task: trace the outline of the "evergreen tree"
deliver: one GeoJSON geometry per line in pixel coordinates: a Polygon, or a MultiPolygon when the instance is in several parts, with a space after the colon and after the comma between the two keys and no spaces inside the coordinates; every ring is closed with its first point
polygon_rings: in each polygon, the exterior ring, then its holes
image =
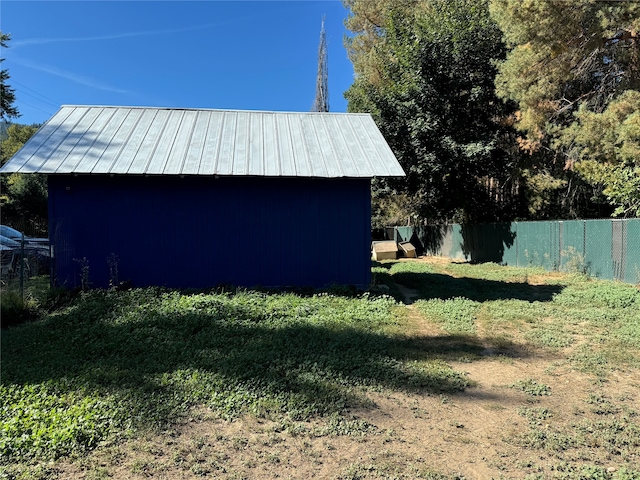
{"type": "Polygon", "coordinates": [[[499,97],[517,102],[519,109],[515,123],[521,131],[520,147],[530,153],[530,185],[538,184],[541,197],[550,199],[549,206],[556,206],[556,216],[608,216],[613,209],[605,206],[598,208],[598,202],[609,201],[620,215],[639,214],[638,201],[640,181],[640,161],[636,147],[640,132],[637,109],[637,95],[640,89],[640,3],[631,1],[575,0],[569,2],[553,0],[490,0],[491,12],[503,31],[507,43],[511,49],[505,61],[500,64],[496,83],[499,97]]]}
{"type": "MultiPolygon", "coordinates": [[[[7,120],[11,118],[15,118],[20,115],[17,108],[14,106],[15,100],[14,90],[6,83],[10,77],[7,69],[2,69],[0,72],[0,120],[7,120]]],[[[8,47],[7,43],[10,39],[10,34],[5,34],[0,31],[0,49],[8,47]]],[[[4,62],[5,58],[0,58],[0,63],[4,62]]]]}

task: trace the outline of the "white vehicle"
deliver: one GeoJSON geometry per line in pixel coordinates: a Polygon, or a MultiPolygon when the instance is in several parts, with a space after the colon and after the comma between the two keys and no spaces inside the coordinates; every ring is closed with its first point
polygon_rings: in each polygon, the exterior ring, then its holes
{"type": "Polygon", "coordinates": [[[29,275],[48,273],[50,265],[50,255],[48,239],[42,239],[24,236],[24,246],[22,240],[23,236],[22,233],[10,227],[2,225],[0,228],[0,246],[2,247],[1,258],[1,275],[3,278],[14,275],[18,270],[18,266],[21,258],[24,258],[24,263],[29,275]]]}
{"type": "MultiPolygon", "coordinates": [[[[4,225],[0,225],[0,236],[2,236],[18,242],[22,242],[23,233],[11,227],[4,225]]],[[[24,241],[29,244],[46,245],[48,246],[49,242],[49,238],[41,238],[31,237],[24,234],[24,241]]]]}

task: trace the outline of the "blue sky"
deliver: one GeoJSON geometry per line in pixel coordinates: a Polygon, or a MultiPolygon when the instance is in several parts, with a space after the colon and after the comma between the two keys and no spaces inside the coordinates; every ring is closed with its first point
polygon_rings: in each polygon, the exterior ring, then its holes
{"type": "Polygon", "coordinates": [[[11,35],[8,49],[2,50],[3,68],[9,69],[9,83],[15,90],[18,108],[22,116],[15,121],[28,124],[45,122],[62,104],[125,105],[291,111],[309,111],[314,101],[319,36],[322,18],[325,14],[328,46],[330,111],[346,111],[343,93],[353,82],[353,69],[343,45],[344,23],[348,13],[339,0],[259,1],[53,1],[1,0],[0,5],[0,30],[11,35]]]}

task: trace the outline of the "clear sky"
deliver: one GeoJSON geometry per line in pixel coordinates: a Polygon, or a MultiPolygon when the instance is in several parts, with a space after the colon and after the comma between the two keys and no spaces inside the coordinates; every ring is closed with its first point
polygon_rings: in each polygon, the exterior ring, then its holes
{"type": "Polygon", "coordinates": [[[15,121],[28,124],[45,122],[62,104],[123,105],[289,111],[309,111],[314,101],[317,69],[317,55],[322,17],[326,14],[330,110],[338,112],[347,110],[343,93],[353,82],[353,69],[343,45],[344,23],[348,13],[339,0],[243,1],[63,1],[0,0],[0,30],[11,35],[9,48],[2,50],[3,65],[10,73],[9,85],[14,88],[21,117],[15,121]]]}

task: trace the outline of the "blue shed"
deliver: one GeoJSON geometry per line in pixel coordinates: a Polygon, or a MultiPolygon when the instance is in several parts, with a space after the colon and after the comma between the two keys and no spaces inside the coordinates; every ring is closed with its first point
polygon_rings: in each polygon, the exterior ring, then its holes
{"type": "Polygon", "coordinates": [[[114,279],[131,281],[133,285],[206,288],[221,284],[244,286],[326,286],[332,284],[368,285],[370,281],[370,178],[377,176],[401,176],[405,174],[369,114],[234,111],[129,107],[63,106],[2,169],[1,173],[40,173],[49,175],[49,233],[53,257],[53,283],[74,288],[81,284],[83,266],[92,286],[105,287],[114,279]]]}

